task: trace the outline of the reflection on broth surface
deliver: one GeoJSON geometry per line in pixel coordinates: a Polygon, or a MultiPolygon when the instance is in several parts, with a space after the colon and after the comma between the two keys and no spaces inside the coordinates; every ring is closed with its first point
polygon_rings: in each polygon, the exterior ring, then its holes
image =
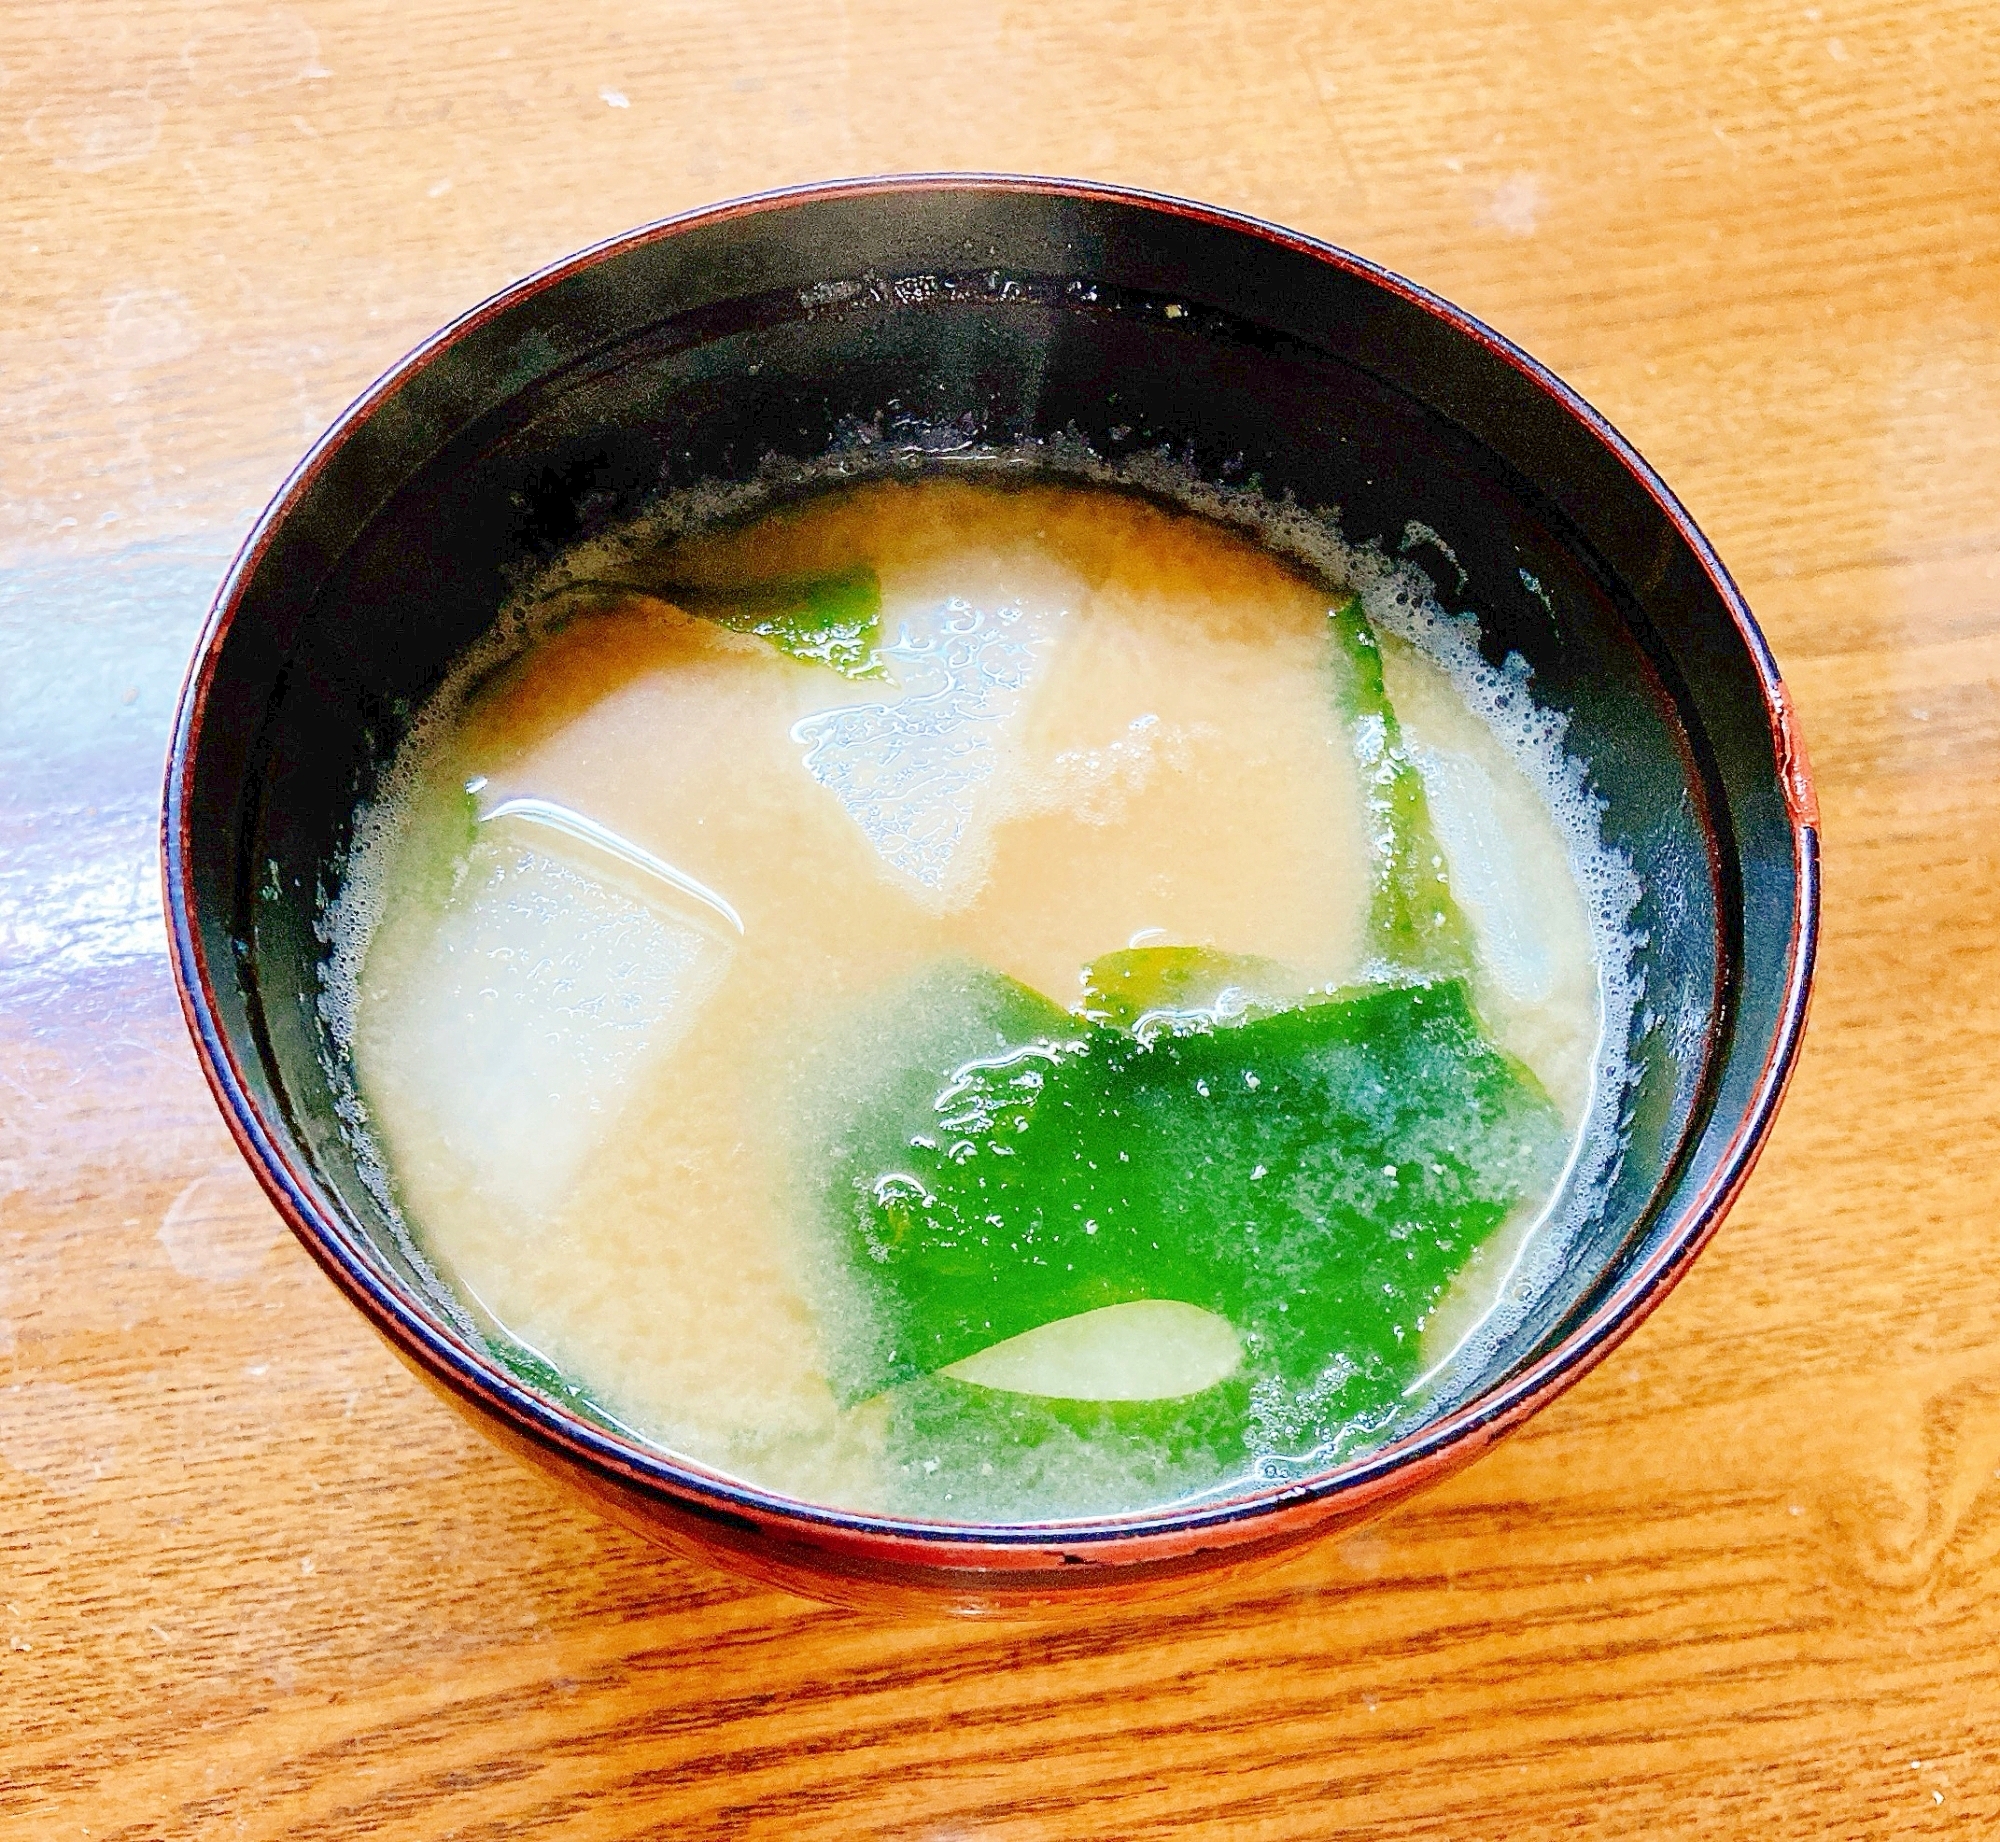
{"type": "Polygon", "coordinates": [[[1629,1003],[1623,935],[1630,872],[1597,844],[1595,811],[1550,719],[1381,560],[1320,549],[1292,561],[1242,527],[1108,486],[961,475],[839,486],[760,514],[566,558],[503,663],[468,666],[418,726],[358,836],[334,925],[327,1003],[388,1198],[501,1358],[585,1410],[682,1455],[820,1503],[950,1518],[1013,1519],[1146,1507],[1328,1462],[1403,1426],[1583,1210],[1611,1157],[1629,1003]]]}

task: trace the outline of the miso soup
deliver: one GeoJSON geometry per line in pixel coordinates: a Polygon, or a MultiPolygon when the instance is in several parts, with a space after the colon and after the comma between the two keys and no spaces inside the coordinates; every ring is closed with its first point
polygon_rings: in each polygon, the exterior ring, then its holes
{"type": "Polygon", "coordinates": [[[832,1506],[954,1520],[1042,1519],[1158,1506],[1318,1468],[1394,1435],[1442,1399],[1587,1215],[1613,1161],[1629,1011],[1629,870],[1599,843],[1595,804],[1520,670],[1486,663],[1469,618],[1443,615],[1410,572],[1258,502],[965,468],[674,514],[561,560],[420,718],[358,829],[332,926],[325,1006],[376,1185],[466,1328],[525,1379],[610,1427],[756,1485],[832,1506]]]}

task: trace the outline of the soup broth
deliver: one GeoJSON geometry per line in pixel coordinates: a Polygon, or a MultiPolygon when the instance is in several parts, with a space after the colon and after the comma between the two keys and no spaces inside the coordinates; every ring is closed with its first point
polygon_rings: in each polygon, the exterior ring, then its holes
{"type": "Polygon", "coordinates": [[[472,663],[417,725],[358,833],[333,925],[327,1008],[382,1193],[472,1329],[516,1372],[608,1425],[752,1483],[833,1506],[952,1519],[1035,1519],[1149,1507],[1322,1466],[1410,1424],[1514,1305],[1609,1167],[1627,1021],[1624,865],[1608,851],[1558,726],[1383,560],[1299,542],[1106,484],[962,474],[863,483],[571,557],[540,586],[506,656],[472,663]]]}

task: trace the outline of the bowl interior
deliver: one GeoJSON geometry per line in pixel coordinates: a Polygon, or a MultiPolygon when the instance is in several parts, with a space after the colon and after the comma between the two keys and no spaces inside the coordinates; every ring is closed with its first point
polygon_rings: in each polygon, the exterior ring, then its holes
{"type": "Polygon", "coordinates": [[[1519,1373],[1685,1228],[1686,1207],[1727,1158],[1780,1037],[1799,894],[1793,830],[1775,770],[1758,661],[1695,539],[1587,416],[1480,331],[1364,267],[1206,215],[1084,191],[967,185],[852,189],[739,209],[627,240],[502,298],[389,381],[303,468],[226,593],[182,814],[194,911],[218,1017],[253,1107],[301,1183],[310,1213],[447,1337],[448,1326],[361,1180],[338,1116],[318,1004],[317,903],[337,885],[352,819],[417,708],[526,572],[567,543],[623,521],[666,489],[847,449],[860,467],[937,464],[968,448],[1038,439],[1080,444],[1107,458],[1166,450],[1210,478],[1338,510],[1344,534],[1424,567],[1446,606],[1475,611],[1492,661],[1520,653],[1602,802],[1604,834],[1628,851],[1644,889],[1628,1145],[1607,1206],[1525,1320],[1490,1354],[1481,1390],[1519,1373]]]}

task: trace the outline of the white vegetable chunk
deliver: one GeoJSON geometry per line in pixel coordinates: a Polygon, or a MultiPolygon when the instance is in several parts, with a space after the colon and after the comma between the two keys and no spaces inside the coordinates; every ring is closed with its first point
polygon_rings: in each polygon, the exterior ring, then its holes
{"type": "Polygon", "coordinates": [[[539,1218],[558,1206],[650,1064],[677,1045],[726,972],[735,952],[735,934],[715,906],[645,867],[643,852],[604,849],[573,830],[515,815],[482,825],[466,871],[425,951],[430,964],[413,970],[400,1027],[400,1078],[428,1113],[443,1145],[468,1169],[481,1192],[539,1218]]]}
{"type": "Polygon", "coordinates": [[[1507,822],[1506,805],[1485,767],[1469,754],[1414,745],[1410,750],[1423,782],[1433,826],[1447,861],[1452,893],[1471,918],[1492,976],[1514,1002],[1529,1004],[1547,1001],[1554,988],[1558,950],[1549,933],[1548,904],[1537,896],[1542,883],[1524,874],[1507,822]]]}
{"type": "Polygon", "coordinates": [[[968,1357],[942,1371],[949,1378],[997,1390],[1073,1400],[1132,1401],[1171,1399],[1201,1393],[1232,1374],[1242,1362],[1242,1346],[1234,1328],[1225,1318],[1186,1302],[1143,1300],[1103,1308],[1045,1324],[968,1357]]]}
{"type": "Polygon", "coordinates": [[[955,597],[902,623],[897,641],[879,651],[896,688],[879,699],[849,704],[804,718],[792,731],[809,774],[832,793],[890,868],[936,897],[957,880],[997,792],[1008,742],[1040,662],[1040,625],[1015,606],[978,607],[955,597]]]}

